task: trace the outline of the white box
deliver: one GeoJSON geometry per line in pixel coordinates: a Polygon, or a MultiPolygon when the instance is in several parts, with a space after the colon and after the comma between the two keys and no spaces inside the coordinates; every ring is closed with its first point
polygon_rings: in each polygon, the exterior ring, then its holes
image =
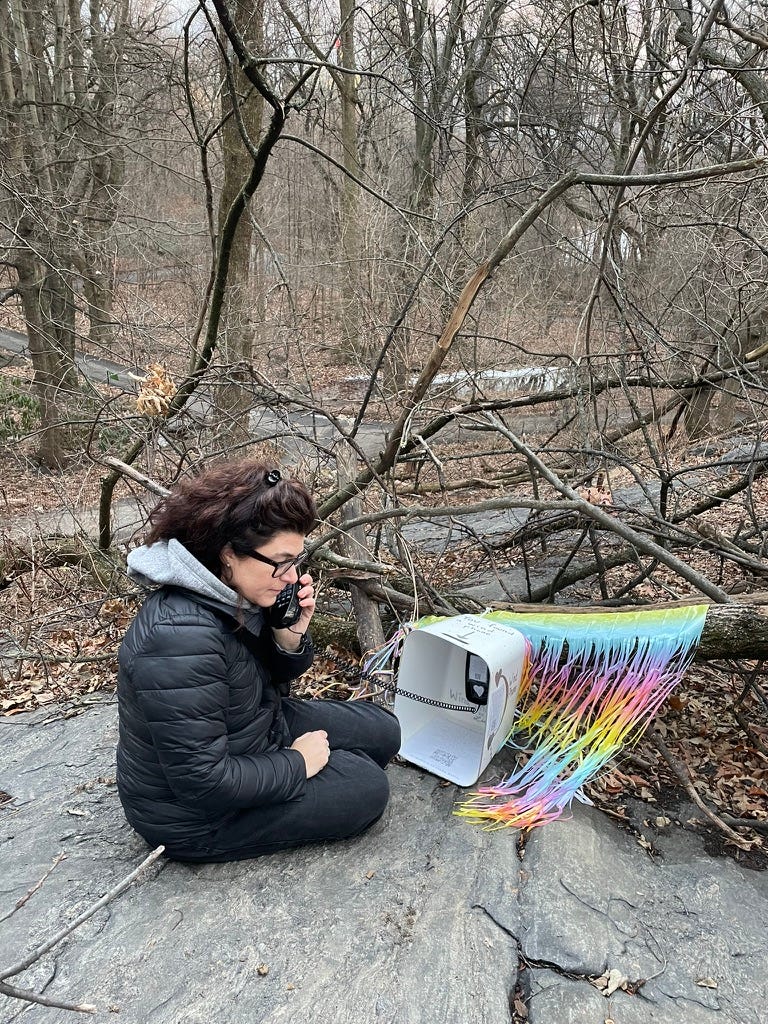
{"type": "Polygon", "coordinates": [[[519,687],[528,649],[527,641],[518,631],[475,615],[458,615],[411,631],[405,638],[400,660],[394,710],[401,724],[402,740],[400,754],[404,759],[462,787],[472,786],[493,757],[504,744],[513,726],[519,687]],[[478,704],[467,697],[467,674],[476,678],[477,693],[483,689],[483,675],[487,675],[487,703],[478,704]],[[473,714],[460,710],[448,710],[406,697],[402,690],[437,701],[475,710],[473,714]]]}

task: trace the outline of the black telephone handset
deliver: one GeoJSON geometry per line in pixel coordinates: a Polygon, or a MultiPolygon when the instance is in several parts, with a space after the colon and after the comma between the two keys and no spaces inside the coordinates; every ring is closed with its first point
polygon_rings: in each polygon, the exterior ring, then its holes
{"type": "Polygon", "coordinates": [[[302,610],[298,598],[298,592],[301,584],[297,583],[289,584],[277,595],[274,605],[264,611],[267,624],[272,628],[279,629],[290,627],[300,618],[302,610]]]}

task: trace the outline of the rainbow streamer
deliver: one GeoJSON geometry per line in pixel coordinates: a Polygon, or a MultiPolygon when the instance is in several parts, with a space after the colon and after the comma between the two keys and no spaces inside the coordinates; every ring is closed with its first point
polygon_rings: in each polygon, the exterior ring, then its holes
{"type": "MultiPolygon", "coordinates": [[[[507,742],[530,754],[528,761],[497,785],[481,787],[456,810],[458,815],[491,828],[503,827],[534,828],[560,817],[587,781],[594,777],[623,747],[635,743],[683,676],[694,655],[706,617],[707,606],[686,606],[677,608],[590,613],[558,612],[487,612],[484,617],[521,632],[531,643],[531,658],[521,682],[515,726],[507,742]],[[525,736],[525,746],[516,741],[525,736]]],[[[414,623],[416,629],[436,620],[432,617],[414,623]]]]}
{"type": "Polygon", "coordinates": [[[531,642],[531,664],[520,689],[514,735],[524,734],[530,758],[498,785],[482,787],[459,807],[458,815],[494,828],[511,826],[529,829],[559,818],[588,780],[594,777],[623,747],[635,743],[682,678],[693,657],[706,618],[707,606],[686,606],[672,609],[595,613],[539,613],[489,612],[486,617],[521,632],[531,642]]]}

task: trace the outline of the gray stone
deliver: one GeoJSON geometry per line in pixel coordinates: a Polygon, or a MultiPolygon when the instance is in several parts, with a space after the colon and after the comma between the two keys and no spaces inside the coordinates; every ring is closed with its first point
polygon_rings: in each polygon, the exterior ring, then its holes
{"type": "Polygon", "coordinates": [[[640,995],[628,995],[620,990],[607,998],[589,983],[570,979],[547,970],[535,971],[530,1002],[529,1024],[603,1024],[607,1020],[620,1024],[706,1024],[721,1024],[729,1018],[686,1002],[666,998],[657,1003],[649,1003],[640,995]]]}
{"type": "MultiPolygon", "coordinates": [[[[163,862],[12,983],[56,998],[97,1004],[97,1018],[133,1024],[492,1024],[510,1021],[514,988],[527,1003],[531,1024],[648,1024],[761,1024],[768,1019],[768,887],[765,876],[704,855],[695,836],[678,831],[663,839],[664,860],[655,860],[611,819],[577,805],[569,818],[531,833],[520,861],[513,830],[485,831],[452,815],[458,790],[412,767],[391,766],[392,801],[386,816],[367,835],[349,843],[317,846],[236,864],[191,866],[163,862]],[[638,991],[604,997],[589,981],[612,967],[621,971],[638,991]]],[[[9,966],[80,913],[131,871],[149,851],[123,820],[113,780],[117,720],[114,704],[105,700],[78,717],[62,721],[59,711],[0,719],[0,787],[15,798],[0,813],[0,967],[9,966]],[[62,850],[67,855],[20,910],[10,913],[62,850]]],[[[44,1024],[74,1019],[66,1011],[23,1004],[0,996],[0,1022],[29,1019],[44,1024]]],[[[507,752],[493,762],[487,775],[496,776],[511,756],[507,752]]]]}
{"type": "Polygon", "coordinates": [[[531,1021],[581,1021],[602,1024],[607,1016],[622,1024],[659,1020],[672,1024],[709,1024],[715,1020],[746,1024],[763,1024],[768,1018],[768,886],[765,875],[740,868],[731,859],[714,860],[700,851],[696,839],[678,830],[654,838],[664,856],[652,858],[634,835],[607,826],[607,819],[597,811],[578,807],[571,819],[555,822],[532,833],[522,863],[521,903],[523,926],[520,945],[526,959],[592,978],[612,969],[620,971],[638,992],[633,997],[619,991],[612,998],[614,1013],[601,1011],[590,983],[546,975],[531,985],[531,1021]],[[562,1001],[575,1017],[553,1009],[562,1001]]]}
{"type": "MultiPolygon", "coordinates": [[[[96,1003],[105,1018],[111,1005],[119,1007],[121,1024],[243,1024],[312,1021],[318,1024],[392,1022],[506,1020],[517,968],[517,943],[483,911],[483,904],[508,904],[502,914],[517,929],[516,883],[518,864],[514,832],[492,835],[462,823],[451,814],[456,790],[415,769],[391,767],[393,798],[387,816],[368,835],[350,843],[315,847],[230,865],[186,866],[170,862],[124,894],[13,983],[62,999],[96,1003]]],[[[115,708],[105,704],[71,720],[32,725],[26,715],[0,721],[0,780],[16,801],[0,816],[0,916],[15,905],[63,849],[68,855],[26,905],[4,923],[0,940],[0,965],[10,965],[107,891],[149,852],[123,821],[112,778],[116,727],[115,708]]],[[[72,1019],[66,1011],[33,1007],[33,1019],[46,1022],[72,1019]]],[[[25,1004],[0,997],[0,1021],[13,1021],[25,1004]]]]}

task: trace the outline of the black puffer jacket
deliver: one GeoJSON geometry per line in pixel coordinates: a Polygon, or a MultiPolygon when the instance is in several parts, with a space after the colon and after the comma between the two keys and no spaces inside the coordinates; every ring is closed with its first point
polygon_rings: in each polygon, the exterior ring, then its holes
{"type": "Polygon", "coordinates": [[[286,746],[290,744],[280,706],[290,681],[308,668],[313,658],[309,639],[300,653],[288,654],[275,646],[269,628],[256,635],[262,621],[260,615],[248,615],[246,627],[238,623],[235,611],[220,602],[185,589],[165,586],[148,597],[127,633],[120,650],[118,681],[120,731],[117,761],[117,785],[128,822],[152,845],[164,844],[168,852],[179,855],[205,853],[219,827],[239,809],[287,801],[301,794],[307,782],[303,754],[286,746]]]}

